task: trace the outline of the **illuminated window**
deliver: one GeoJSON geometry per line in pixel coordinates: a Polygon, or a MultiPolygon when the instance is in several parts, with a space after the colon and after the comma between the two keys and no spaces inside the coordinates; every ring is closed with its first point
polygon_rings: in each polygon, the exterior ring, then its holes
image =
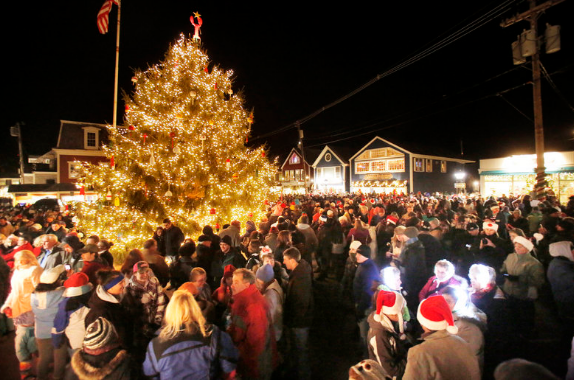
{"type": "Polygon", "coordinates": [[[387,170],[387,168],[386,161],[373,161],[375,162],[371,162],[371,171],[374,172],[382,172],[387,170]]]}
{"type": "Polygon", "coordinates": [[[426,172],[432,172],[433,170],[432,164],[432,160],[430,159],[426,159],[426,172]]]}
{"type": "Polygon", "coordinates": [[[356,164],[356,173],[368,172],[369,170],[369,163],[367,162],[359,162],[357,163],[356,164]]]}
{"type": "Polygon", "coordinates": [[[300,161],[300,157],[295,153],[293,153],[290,159],[290,164],[298,164],[302,161],[300,161]]]}
{"type": "Polygon", "coordinates": [[[413,158],[413,160],[414,166],[413,164],[414,169],[412,169],[416,172],[424,172],[424,159],[420,158],[413,158]]]}
{"type": "Polygon", "coordinates": [[[392,172],[404,172],[405,170],[405,164],[404,159],[396,159],[394,160],[388,160],[387,163],[387,171],[392,172]]]}
{"type": "Polygon", "coordinates": [[[447,171],[447,162],[444,160],[442,160],[441,163],[441,173],[446,173],[447,171]]]}
{"type": "Polygon", "coordinates": [[[324,157],[324,158],[326,162],[330,162],[332,158],[332,155],[330,153],[326,153],[324,157]]]}
{"type": "Polygon", "coordinates": [[[82,165],[81,163],[73,162],[68,162],[69,168],[69,173],[68,177],[71,178],[77,178],[80,176],[81,172],[82,165]]]}

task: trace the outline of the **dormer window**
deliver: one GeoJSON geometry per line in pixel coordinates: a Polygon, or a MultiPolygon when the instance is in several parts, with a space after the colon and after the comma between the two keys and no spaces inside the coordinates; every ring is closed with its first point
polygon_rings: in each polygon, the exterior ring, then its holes
{"type": "Polygon", "coordinates": [[[84,149],[91,150],[95,150],[99,149],[99,128],[91,127],[84,127],[84,149]]]}

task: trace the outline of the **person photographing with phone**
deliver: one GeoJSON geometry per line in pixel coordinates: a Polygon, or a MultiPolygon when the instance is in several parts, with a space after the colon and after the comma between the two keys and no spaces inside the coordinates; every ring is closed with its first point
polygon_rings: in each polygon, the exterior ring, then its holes
{"type": "Polygon", "coordinates": [[[474,264],[483,264],[494,268],[498,270],[502,265],[507,253],[511,252],[504,249],[506,242],[497,236],[498,225],[492,221],[483,222],[483,230],[480,236],[479,250],[474,253],[474,264]]]}

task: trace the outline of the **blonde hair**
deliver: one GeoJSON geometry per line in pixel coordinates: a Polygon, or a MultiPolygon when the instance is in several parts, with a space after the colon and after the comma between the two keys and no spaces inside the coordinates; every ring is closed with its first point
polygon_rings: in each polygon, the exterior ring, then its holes
{"type": "Polygon", "coordinates": [[[23,250],[18,252],[17,252],[14,257],[14,265],[16,269],[20,269],[21,263],[19,262],[23,259],[28,259],[29,261],[28,267],[29,266],[39,266],[39,263],[38,263],[35,255],[31,251],[27,250],[23,250]]]}
{"type": "Polygon", "coordinates": [[[159,336],[160,340],[169,340],[175,338],[182,332],[192,334],[198,331],[205,337],[206,335],[205,325],[206,321],[196,300],[190,292],[183,290],[176,290],[167,306],[164,321],[164,327],[159,336]]]}
{"type": "Polygon", "coordinates": [[[206,275],[206,271],[202,268],[200,267],[196,267],[192,269],[190,273],[190,281],[192,282],[196,282],[196,281],[199,276],[206,275]]]}

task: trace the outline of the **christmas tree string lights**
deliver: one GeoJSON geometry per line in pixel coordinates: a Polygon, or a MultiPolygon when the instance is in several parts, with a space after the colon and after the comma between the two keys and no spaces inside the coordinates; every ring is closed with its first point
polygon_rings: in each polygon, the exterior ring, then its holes
{"type": "Polygon", "coordinates": [[[249,148],[244,145],[250,132],[253,114],[245,110],[242,94],[232,91],[232,71],[211,65],[198,40],[182,36],[166,52],[164,60],[144,71],[137,71],[132,79],[135,88],[132,94],[125,96],[125,124],[130,128],[108,126],[109,142],[102,150],[114,165],[104,166],[84,163],[79,185],[96,192],[98,201],[81,204],[79,211],[80,229],[115,242],[116,246],[127,249],[141,248],[144,241],[152,237],[154,231],[164,218],[169,217],[189,236],[198,235],[202,226],[228,223],[235,219],[242,221],[262,217],[264,210],[264,202],[274,181],[277,165],[267,160],[264,147],[249,148]]]}

